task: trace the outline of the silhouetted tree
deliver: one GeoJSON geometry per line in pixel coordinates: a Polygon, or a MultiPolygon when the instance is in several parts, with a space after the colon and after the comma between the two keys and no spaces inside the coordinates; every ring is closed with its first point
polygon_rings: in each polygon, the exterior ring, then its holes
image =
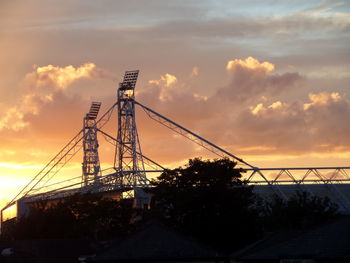
{"type": "Polygon", "coordinates": [[[75,195],[54,204],[47,202],[41,202],[31,208],[28,216],[20,218],[15,222],[11,222],[7,227],[3,237],[19,239],[46,238],[79,238],[83,237],[92,238],[110,238],[118,236],[124,236],[128,234],[133,230],[133,226],[130,221],[136,212],[132,207],[130,200],[125,200],[117,201],[110,199],[105,199],[98,195],[87,194],[83,195],[75,195]]]}
{"type": "Polygon", "coordinates": [[[139,213],[147,218],[157,218],[179,231],[192,236],[214,247],[231,252],[240,248],[260,238],[264,231],[276,231],[282,229],[291,229],[310,226],[321,223],[336,215],[337,206],[328,199],[312,196],[304,192],[299,192],[287,201],[276,196],[269,202],[263,202],[253,194],[253,186],[248,186],[246,181],[242,180],[241,170],[236,168],[236,163],[227,159],[210,160],[190,159],[186,166],[164,171],[158,178],[152,181],[153,186],[149,191],[153,194],[151,210],[145,214],[141,211],[133,208],[130,200],[117,201],[110,199],[105,199],[98,195],[87,194],[83,195],[75,195],[56,203],[50,201],[37,203],[31,210],[29,216],[7,223],[6,231],[2,233],[3,237],[20,239],[41,238],[62,238],[83,237],[103,239],[128,236],[136,227],[133,221],[139,213]]]}
{"type": "Polygon", "coordinates": [[[338,215],[338,205],[334,203],[327,197],[321,197],[315,196],[303,191],[297,191],[292,197],[285,201],[277,195],[273,196],[272,200],[265,203],[265,207],[263,212],[264,224],[267,230],[291,229],[295,228],[302,229],[322,223],[329,219],[333,218],[338,215]]]}
{"type": "Polygon", "coordinates": [[[153,213],[158,213],[162,219],[169,225],[183,232],[198,238],[204,242],[218,248],[232,250],[243,246],[256,239],[260,234],[259,228],[257,224],[257,211],[253,208],[254,200],[254,196],[252,192],[252,187],[247,186],[246,182],[241,180],[241,171],[235,168],[236,164],[228,159],[221,159],[212,161],[206,160],[206,161],[196,158],[189,161],[188,165],[184,168],[180,167],[173,170],[168,170],[164,172],[155,180],[151,183],[155,186],[151,191],[153,194],[153,213]]]}

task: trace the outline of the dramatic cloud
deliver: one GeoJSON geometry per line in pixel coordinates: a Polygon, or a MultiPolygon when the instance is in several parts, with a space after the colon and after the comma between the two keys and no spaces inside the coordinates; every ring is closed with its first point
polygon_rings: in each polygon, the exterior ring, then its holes
{"type": "Polygon", "coordinates": [[[305,110],[312,109],[312,108],[326,105],[333,103],[336,103],[344,99],[339,95],[339,93],[334,92],[329,94],[330,93],[323,92],[322,93],[316,94],[310,93],[309,95],[310,103],[304,104],[304,108],[305,110]]]}
{"type": "MultiPolygon", "coordinates": [[[[30,161],[30,166],[44,163],[81,128],[81,120],[92,100],[102,101],[102,111],[115,101],[118,82],[125,70],[141,69],[137,86],[137,100],[228,150],[248,160],[257,156],[262,160],[273,160],[268,165],[283,166],[288,158],[298,161],[301,166],[307,163],[306,154],[317,154],[323,158],[316,161],[314,165],[332,164],[347,165],[349,142],[345,139],[348,132],[349,83],[350,25],[349,2],[319,1],[272,1],[225,1],[221,4],[211,0],[167,2],[160,0],[151,1],[144,6],[137,0],[92,2],[63,0],[59,1],[34,2],[27,6],[13,1],[1,6],[0,13],[0,99],[1,163],[20,164],[30,161]],[[40,65],[31,70],[33,64],[40,65]]],[[[207,157],[207,152],[149,121],[139,108],[137,112],[138,129],[144,152],[165,164],[177,162],[195,156],[207,157]]],[[[113,156],[114,146],[104,144],[101,148],[101,157],[113,156]]],[[[111,134],[116,134],[116,119],[105,129],[111,134]]],[[[0,167],[2,173],[14,178],[18,173],[14,170],[10,172],[0,167]]]]}
{"type": "MultiPolygon", "coordinates": [[[[227,62],[226,68],[230,78],[228,85],[217,89],[212,95],[203,95],[192,91],[192,87],[172,73],[165,73],[158,78],[147,81],[148,85],[137,91],[137,100],[147,105],[214,142],[234,152],[251,154],[254,148],[254,154],[274,153],[278,150],[283,149],[285,154],[315,150],[315,143],[325,148],[322,139],[324,128],[316,130],[318,139],[312,134],[307,132],[309,126],[314,128],[313,115],[317,116],[319,108],[343,102],[343,98],[337,93],[310,94],[310,101],[303,103],[299,101],[292,103],[272,99],[284,92],[288,92],[297,83],[301,85],[305,80],[297,73],[287,73],[279,74],[275,73],[275,65],[270,62],[260,62],[255,58],[249,57],[243,60],[234,59],[227,62]]],[[[59,67],[49,66],[37,68],[34,72],[27,74],[23,82],[27,93],[21,99],[22,105],[11,108],[3,118],[3,122],[14,130],[18,131],[31,124],[31,133],[53,139],[62,137],[62,144],[67,137],[73,136],[73,130],[80,130],[80,120],[87,108],[88,101],[84,100],[79,94],[67,93],[74,82],[81,79],[92,79],[98,76],[96,66],[91,63],[76,67],[59,67]]],[[[176,162],[195,155],[207,154],[177,135],[147,120],[146,115],[138,115],[138,125],[145,152],[164,162],[176,162]]],[[[115,127],[107,128],[107,132],[113,134],[115,127]]],[[[101,149],[102,156],[106,156],[107,152],[101,149]]],[[[331,147],[335,147],[335,142],[330,142],[331,147]]]]}
{"type": "Polygon", "coordinates": [[[4,129],[10,129],[16,131],[20,130],[27,126],[29,124],[25,122],[24,123],[23,118],[24,114],[19,110],[15,107],[11,107],[13,108],[5,109],[4,112],[3,116],[0,117],[0,131],[4,129]]]}
{"type": "Polygon", "coordinates": [[[296,72],[291,73],[277,74],[272,74],[276,66],[269,62],[260,63],[257,59],[250,57],[244,60],[236,59],[228,62],[226,68],[231,77],[230,85],[226,87],[219,89],[216,95],[222,99],[241,104],[248,101],[249,102],[253,101],[262,96],[271,97],[275,97],[286,91],[287,91],[297,86],[303,78],[296,72]]]}
{"type": "Polygon", "coordinates": [[[174,84],[177,80],[177,78],[175,76],[168,73],[165,73],[167,74],[161,76],[159,80],[149,80],[150,85],[151,84],[160,85],[167,87],[169,87],[174,84]]]}
{"type": "Polygon", "coordinates": [[[80,79],[97,77],[99,74],[94,63],[87,63],[79,67],[70,66],[62,67],[54,66],[50,65],[41,67],[36,67],[34,71],[27,74],[21,84],[21,88],[23,92],[22,96],[19,100],[16,105],[4,110],[3,116],[0,116],[0,130],[5,129],[10,129],[16,131],[24,128],[30,124],[25,120],[27,115],[38,115],[44,104],[52,103],[55,94],[65,90],[75,81],[80,79]]]}
{"type": "Polygon", "coordinates": [[[40,67],[36,67],[35,71],[26,75],[26,82],[30,85],[35,89],[47,89],[51,87],[54,89],[59,89],[63,90],[67,88],[72,82],[78,79],[85,78],[91,78],[95,73],[96,69],[96,65],[92,63],[88,63],[76,68],[71,65],[64,67],[60,67],[51,65],[40,67]]]}
{"type": "MultiPolygon", "coordinates": [[[[243,60],[235,59],[228,62],[226,68],[230,76],[229,85],[218,89],[212,96],[204,96],[190,91],[181,80],[170,74],[165,74],[158,80],[149,81],[152,85],[138,94],[138,99],[153,108],[192,129],[196,132],[214,142],[227,148],[235,153],[246,155],[276,154],[281,155],[292,155],[310,153],[319,153],[341,151],[350,151],[350,142],[345,135],[350,132],[350,126],[346,120],[350,117],[350,103],[342,94],[335,92],[310,93],[308,98],[290,99],[286,101],[279,99],[280,95],[299,89],[303,90],[309,81],[296,72],[279,74],[274,73],[275,65],[270,62],[260,62],[251,56],[243,60]],[[170,84],[169,79],[177,79],[170,84]]],[[[161,144],[169,140],[165,130],[157,131],[152,127],[144,124],[144,119],[141,124],[146,139],[151,136],[161,144]]],[[[156,155],[161,152],[151,144],[146,148],[156,155]]],[[[181,151],[181,147],[175,148],[173,153],[181,151]]],[[[193,147],[191,152],[195,152],[193,147]]]]}
{"type": "Polygon", "coordinates": [[[191,88],[171,74],[167,73],[156,80],[148,81],[152,85],[139,92],[138,96],[138,100],[154,107],[167,113],[176,112],[176,117],[185,121],[207,119],[224,113],[222,111],[244,106],[249,102],[259,100],[262,96],[269,97],[274,97],[283,92],[292,88],[303,79],[298,73],[291,73],[277,74],[273,73],[275,66],[269,62],[265,62],[261,63],[256,59],[251,56],[244,60],[236,59],[228,62],[226,68],[230,75],[230,82],[227,86],[220,88],[211,96],[202,95],[191,90],[191,88]],[[220,112],[216,109],[220,105],[220,112]]]}
{"type": "MultiPolygon", "coordinates": [[[[350,141],[346,135],[350,132],[350,125],[345,120],[350,118],[350,101],[336,93],[331,93],[324,92],[316,94],[309,94],[309,101],[302,103],[300,100],[292,103],[284,103],[277,101],[269,105],[262,103],[241,112],[237,119],[232,120],[236,139],[235,145],[250,154],[254,154],[250,147],[259,145],[261,148],[260,154],[270,154],[272,153],[281,155],[310,153],[335,152],[350,151],[350,141]]],[[[233,141],[233,137],[225,139],[233,141]]],[[[254,152],[259,155],[259,150],[254,152]]]]}
{"type": "Polygon", "coordinates": [[[268,62],[265,62],[261,63],[256,59],[252,57],[248,57],[248,58],[244,60],[236,59],[232,60],[227,63],[226,69],[229,71],[233,71],[237,70],[238,67],[249,69],[258,73],[262,73],[260,74],[265,75],[270,72],[271,72],[275,69],[274,65],[268,62]]]}

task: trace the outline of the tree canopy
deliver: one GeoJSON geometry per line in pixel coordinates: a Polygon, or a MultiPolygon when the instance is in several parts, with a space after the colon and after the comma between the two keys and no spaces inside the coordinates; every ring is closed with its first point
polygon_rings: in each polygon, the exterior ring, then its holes
{"type": "Polygon", "coordinates": [[[275,194],[271,201],[265,202],[265,206],[263,209],[263,213],[262,217],[264,221],[264,225],[267,230],[274,231],[282,229],[307,229],[311,227],[322,223],[338,215],[338,205],[330,200],[328,197],[319,197],[303,191],[298,191],[287,200],[284,200],[275,194]]]}
{"type": "Polygon", "coordinates": [[[86,194],[84,195],[74,195],[56,203],[50,203],[50,201],[43,201],[30,208],[30,214],[15,221],[9,223],[2,234],[3,238],[25,239],[42,238],[97,238],[101,239],[124,236],[130,233],[133,227],[131,223],[131,219],[135,214],[136,210],[132,208],[132,203],[128,200],[117,201],[112,199],[106,199],[99,195],[86,194]]]}
{"type": "Polygon", "coordinates": [[[258,226],[257,213],[253,206],[254,202],[254,196],[252,191],[252,187],[248,186],[245,181],[241,180],[241,173],[240,169],[236,169],[236,163],[228,159],[222,159],[210,161],[196,158],[189,161],[184,168],[180,167],[173,170],[168,170],[164,172],[155,180],[152,183],[154,187],[151,191],[153,195],[153,206],[163,220],[169,225],[179,230],[195,237],[215,247],[231,249],[235,247],[243,246],[251,241],[256,239],[260,234],[258,226]]]}
{"type": "Polygon", "coordinates": [[[285,229],[292,229],[316,225],[334,217],[337,212],[337,206],[327,198],[320,198],[300,191],[286,201],[276,196],[271,201],[264,201],[253,193],[253,187],[248,185],[246,181],[242,179],[242,170],[236,168],[236,163],[228,159],[204,160],[197,158],[189,160],[185,166],[170,170],[166,170],[157,178],[152,181],[152,187],[148,190],[152,196],[151,210],[146,211],[133,208],[131,200],[119,200],[105,199],[101,196],[95,194],[75,195],[55,203],[50,201],[39,203],[31,209],[29,216],[21,218],[7,225],[6,230],[2,232],[2,237],[19,239],[44,238],[70,238],[85,237],[99,239],[106,239],[129,236],[138,226],[142,226],[149,220],[159,220],[174,229],[199,240],[211,246],[224,251],[232,252],[249,244],[261,238],[266,231],[278,231],[285,229]]]}

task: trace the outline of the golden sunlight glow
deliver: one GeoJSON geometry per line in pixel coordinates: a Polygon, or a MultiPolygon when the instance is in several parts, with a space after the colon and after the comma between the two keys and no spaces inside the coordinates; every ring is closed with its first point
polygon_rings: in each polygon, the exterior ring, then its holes
{"type": "Polygon", "coordinates": [[[255,107],[253,107],[251,108],[251,112],[253,115],[257,115],[262,112],[266,110],[262,103],[259,104],[255,107]]]}
{"type": "Polygon", "coordinates": [[[96,66],[94,63],[86,63],[81,66],[76,68],[71,65],[65,67],[61,67],[50,65],[45,66],[36,68],[36,72],[38,80],[40,81],[49,79],[55,83],[56,83],[58,88],[62,89],[66,89],[70,83],[77,79],[83,78],[87,78],[91,77],[96,66]]]}
{"type": "MultiPolygon", "coordinates": [[[[4,207],[24,186],[28,184],[31,179],[42,169],[47,162],[47,156],[44,157],[40,163],[34,163],[27,164],[29,165],[14,162],[4,163],[0,163],[0,173],[1,177],[0,194],[0,208],[4,207]]],[[[65,180],[70,178],[79,177],[81,174],[81,162],[74,162],[68,164],[54,177],[49,181],[52,183],[65,180]]],[[[13,212],[9,212],[10,214],[13,212]]]]}
{"type": "Polygon", "coordinates": [[[308,103],[304,104],[304,110],[308,110],[311,107],[317,105],[325,105],[330,103],[331,102],[337,102],[341,100],[342,98],[340,94],[336,92],[330,93],[324,92],[323,92],[315,94],[316,93],[310,93],[309,96],[311,103],[308,103]]]}
{"type": "Polygon", "coordinates": [[[201,101],[202,100],[203,101],[207,101],[209,97],[208,96],[204,96],[197,93],[193,93],[192,95],[196,100],[201,101]]]}
{"type": "Polygon", "coordinates": [[[255,106],[256,107],[252,106],[250,108],[250,112],[254,115],[260,115],[266,113],[267,110],[269,110],[271,111],[283,109],[283,107],[287,105],[288,104],[283,103],[280,101],[276,101],[271,104],[266,108],[263,103],[260,103],[255,106]]]}
{"type": "Polygon", "coordinates": [[[5,221],[13,218],[17,216],[17,203],[14,204],[8,208],[3,211],[2,216],[3,217],[2,220],[5,221]]]}
{"type": "Polygon", "coordinates": [[[168,73],[164,74],[166,75],[161,75],[160,79],[158,80],[150,80],[149,82],[150,84],[161,85],[166,86],[164,87],[169,87],[174,84],[177,80],[177,78],[175,76],[168,73]]]}
{"type": "Polygon", "coordinates": [[[245,152],[245,151],[249,152],[254,151],[271,151],[276,150],[276,147],[262,146],[253,146],[249,147],[243,147],[239,148],[240,151],[245,152]]]}
{"type": "Polygon", "coordinates": [[[168,87],[173,84],[177,81],[177,78],[173,75],[166,73],[165,75],[161,77],[162,80],[166,82],[166,86],[168,87]]]}
{"type": "Polygon", "coordinates": [[[8,163],[0,163],[0,167],[10,168],[19,169],[37,169],[41,168],[41,166],[35,165],[26,166],[18,164],[8,163]]]}
{"type": "Polygon", "coordinates": [[[0,117],[0,131],[4,129],[8,129],[16,131],[20,130],[27,126],[28,126],[28,122],[25,122],[23,119],[23,113],[20,111],[15,107],[8,108],[5,112],[4,116],[0,117]]]}
{"type": "Polygon", "coordinates": [[[283,105],[281,101],[277,101],[273,103],[268,107],[275,110],[276,109],[278,109],[282,107],[283,105]]]}
{"type": "Polygon", "coordinates": [[[160,89],[159,100],[162,101],[170,100],[172,96],[170,94],[167,90],[171,90],[176,82],[177,82],[177,78],[174,75],[167,73],[165,75],[161,75],[159,80],[149,80],[148,83],[151,84],[158,86],[159,86],[160,89]]]}
{"type": "MultiPolygon", "coordinates": [[[[64,67],[49,65],[41,67],[37,67],[34,72],[28,73],[22,83],[24,92],[15,105],[2,109],[3,114],[0,117],[0,131],[4,129],[18,131],[25,128],[30,124],[24,119],[26,114],[38,115],[43,105],[53,102],[54,92],[58,90],[64,90],[68,88],[70,84],[76,80],[83,78],[92,78],[96,67],[94,63],[86,63],[79,67],[75,67],[71,65],[64,67]]],[[[171,78],[167,77],[170,79],[166,82],[171,82],[171,78]]]]}
{"type": "Polygon", "coordinates": [[[199,68],[196,66],[192,68],[191,75],[189,76],[193,77],[197,77],[199,74],[199,68]]]}
{"type": "Polygon", "coordinates": [[[251,70],[255,70],[264,72],[266,74],[273,71],[275,68],[275,67],[272,63],[268,62],[265,62],[261,63],[256,59],[252,57],[249,57],[244,60],[238,59],[228,61],[226,68],[229,71],[233,70],[237,67],[241,67],[246,68],[251,70]]]}

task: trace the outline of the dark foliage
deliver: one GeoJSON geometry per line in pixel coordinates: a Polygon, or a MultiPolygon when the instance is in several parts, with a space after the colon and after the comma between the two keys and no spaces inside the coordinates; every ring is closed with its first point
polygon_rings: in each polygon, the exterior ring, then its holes
{"type": "Polygon", "coordinates": [[[312,196],[304,192],[299,192],[287,201],[276,196],[269,202],[265,202],[254,195],[252,186],[248,186],[246,181],[242,180],[241,170],[235,168],[236,164],[228,159],[222,159],[210,161],[196,158],[189,161],[186,166],[164,171],[157,179],[152,181],[153,187],[149,190],[153,196],[151,210],[145,211],[133,209],[130,200],[117,201],[90,194],[84,195],[76,195],[59,202],[42,202],[33,207],[29,216],[15,221],[6,222],[6,229],[2,233],[2,238],[13,239],[58,238],[82,238],[107,239],[127,236],[134,231],[136,227],[150,220],[156,219],[181,232],[220,250],[231,252],[243,247],[261,238],[266,231],[275,231],[305,228],[322,223],[336,215],[338,207],[328,199],[312,196]],[[135,219],[144,218],[138,224],[134,223],[135,219]]]}
{"type": "Polygon", "coordinates": [[[79,238],[83,237],[90,238],[107,238],[127,235],[132,229],[131,219],[136,212],[133,208],[129,200],[116,201],[111,199],[105,199],[95,195],[88,194],[84,195],[75,195],[55,204],[44,202],[31,208],[30,214],[26,217],[20,218],[16,221],[11,222],[6,226],[6,230],[3,234],[3,238],[25,239],[44,238],[79,238]]]}
{"type": "Polygon", "coordinates": [[[286,201],[275,195],[270,202],[266,202],[263,212],[264,224],[267,230],[274,231],[281,229],[308,229],[308,228],[322,223],[337,216],[338,206],[327,197],[323,197],[313,196],[306,192],[300,191],[286,201]]]}
{"type": "Polygon", "coordinates": [[[153,213],[157,213],[164,222],[180,231],[193,236],[206,243],[220,249],[226,249],[230,250],[241,247],[256,239],[260,236],[259,228],[257,222],[257,211],[251,207],[254,203],[254,196],[252,192],[252,187],[247,186],[245,182],[241,180],[241,174],[239,169],[235,169],[235,163],[227,159],[223,159],[211,161],[203,161],[200,159],[194,159],[189,161],[188,165],[184,168],[180,168],[166,171],[153,182],[154,187],[151,191],[153,195],[153,213]]]}

